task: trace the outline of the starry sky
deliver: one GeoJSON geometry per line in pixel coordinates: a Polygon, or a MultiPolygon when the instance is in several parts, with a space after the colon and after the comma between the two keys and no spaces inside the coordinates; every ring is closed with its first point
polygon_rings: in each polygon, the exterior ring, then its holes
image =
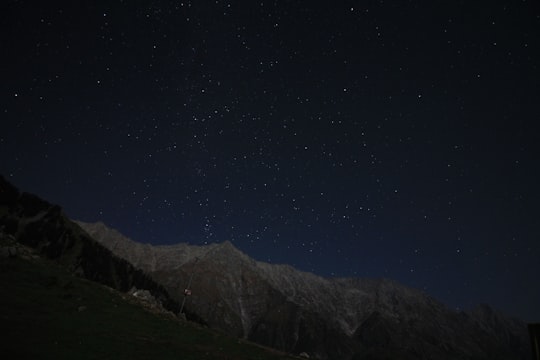
{"type": "Polygon", "coordinates": [[[540,3],[531,0],[453,1],[162,1],[94,0],[41,2],[20,0],[3,2],[0,13],[1,69],[0,96],[0,173],[20,188],[61,205],[72,219],[103,222],[137,241],[158,244],[185,242],[198,245],[228,240],[257,260],[288,264],[327,277],[387,277],[422,290],[456,309],[466,309],[483,302],[527,321],[540,321],[540,229],[538,225],[540,129],[540,3]]]}

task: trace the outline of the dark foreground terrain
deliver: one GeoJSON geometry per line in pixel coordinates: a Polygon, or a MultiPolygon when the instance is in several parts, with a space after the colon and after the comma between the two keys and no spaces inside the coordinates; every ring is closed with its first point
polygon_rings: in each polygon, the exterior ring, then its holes
{"type": "Polygon", "coordinates": [[[50,261],[37,256],[31,250],[2,237],[0,247],[2,254],[0,261],[0,325],[2,358],[35,359],[213,359],[287,359],[286,356],[199,326],[177,319],[165,312],[152,312],[142,306],[133,296],[118,292],[102,285],[74,276],[50,261]]]}

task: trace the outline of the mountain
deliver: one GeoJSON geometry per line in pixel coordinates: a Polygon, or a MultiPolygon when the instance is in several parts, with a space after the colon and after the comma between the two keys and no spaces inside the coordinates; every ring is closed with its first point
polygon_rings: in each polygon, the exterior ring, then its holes
{"type": "MultiPolygon", "coordinates": [[[[0,176],[0,233],[31,249],[39,256],[48,258],[71,274],[94,281],[124,292],[132,288],[148,290],[157,301],[173,312],[178,312],[178,301],[183,300],[183,291],[192,277],[192,296],[186,298],[185,307],[187,317],[236,336],[291,353],[307,353],[312,359],[524,359],[528,357],[530,348],[525,323],[508,318],[484,304],[470,312],[455,312],[422,292],[386,279],[327,279],[283,265],[274,265],[255,261],[237,249],[229,242],[204,246],[181,244],[170,246],[153,246],[136,243],[102,224],[73,223],[58,207],[30,194],[20,192],[0,176]]],[[[2,248],[2,254],[10,257],[16,248],[2,248]]]]}
{"type": "Polygon", "coordinates": [[[389,279],[328,279],[297,270],[288,265],[274,265],[255,261],[237,249],[229,242],[200,246],[181,244],[166,246],[153,246],[135,242],[101,223],[76,222],[91,236],[117,255],[147,273],[157,282],[163,285],[176,300],[182,300],[184,289],[192,277],[192,296],[186,298],[186,311],[209,325],[237,336],[292,353],[307,353],[313,358],[328,359],[526,359],[531,355],[526,325],[521,321],[508,318],[484,304],[469,312],[456,312],[420,291],[407,287],[389,279]]]}

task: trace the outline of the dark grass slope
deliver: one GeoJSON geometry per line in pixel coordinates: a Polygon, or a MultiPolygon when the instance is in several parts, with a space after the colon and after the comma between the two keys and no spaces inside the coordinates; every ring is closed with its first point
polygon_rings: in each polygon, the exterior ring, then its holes
{"type": "Polygon", "coordinates": [[[129,296],[101,285],[74,276],[50,261],[40,258],[25,259],[16,256],[0,258],[0,340],[3,358],[34,359],[269,359],[285,359],[286,357],[251,344],[241,343],[236,339],[174,318],[165,314],[151,313],[132,301],[126,300],[129,296]]]}

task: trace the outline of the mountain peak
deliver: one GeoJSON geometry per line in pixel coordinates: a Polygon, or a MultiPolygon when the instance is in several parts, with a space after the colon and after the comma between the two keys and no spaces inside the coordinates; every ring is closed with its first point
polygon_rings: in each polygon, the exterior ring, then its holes
{"type": "Polygon", "coordinates": [[[227,240],[223,241],[220,245],[226,247],[231,247],[236,248],[231,241],[227,240]]]}
{"type": "Polygon", "coordinates": [[[243,252],[236,247],[231,241],[227,240],[218,244],[218,247],[223,250],[237,252],[243,254],[243,252]]]}
{"type": "Polygon", "coordinates": [[[249,261],[254,262],[251,258],[236,247],[234,245],[232,242],[228,240],[220,243],[216,243],[202,247],[205,251],[204,255],[199,260],[211,260],[221,262],[227,262],[232,264],[239,263],[239,260],[249,261]]]}

